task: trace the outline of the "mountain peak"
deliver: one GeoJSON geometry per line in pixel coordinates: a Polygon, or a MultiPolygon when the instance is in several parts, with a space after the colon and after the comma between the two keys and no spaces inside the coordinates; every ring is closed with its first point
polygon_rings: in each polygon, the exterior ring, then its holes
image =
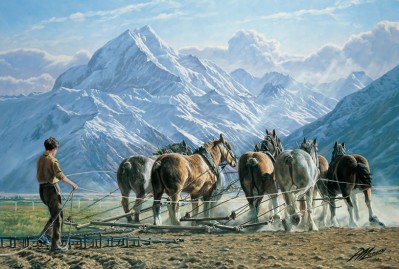
{"type": "Polygon", "coordinates": [[[287,94],[287,91],[283,85],[279,84],[266,83],[264,86],[264,87],[258,97],[259,98],[264,98],[269,99],[267,98],[277,99],[287,94]]]}
{"type": "Polygon", "coordinates": [[[155,36],[157,36],[155,32],[152,27],[148,25],[144,25],[144,26],[138,29],[137,31],[143,34],[151,34],[155,36]]]}

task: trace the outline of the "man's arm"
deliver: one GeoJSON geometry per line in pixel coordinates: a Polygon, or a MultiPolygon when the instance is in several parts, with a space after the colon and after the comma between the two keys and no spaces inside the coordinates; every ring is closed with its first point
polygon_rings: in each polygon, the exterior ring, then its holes
{"type": "Polygon", "coordinates": [[[78,185],[76,184],[68,178],[65,176],[60,179],[60,180],[65,183],[69,185],[74,189],[72,190],[76,190],[78,189],[78,185]]]}

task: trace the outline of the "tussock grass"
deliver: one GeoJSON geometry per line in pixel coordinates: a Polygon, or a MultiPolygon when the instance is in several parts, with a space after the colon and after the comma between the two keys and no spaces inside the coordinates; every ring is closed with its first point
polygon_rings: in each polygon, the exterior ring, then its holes
{"type": "MultiPolygon", "coordinates": [[[[40,233],[50,217],[48,209],[39,199],[35,200],[16,200],[9,199],[5,200],[0,200],[0,236],[36,236],[40,233]]],[[[96,200],[84,200],[79,203],[75,200],[73,201],[72,216],[73,222],[81,224],[89,222],[93,220],[97,220],[117,215],[124,213],[119,200],[113,199],[114,200],[104,201],[92,205],[96,200]],[[107,210],[114,208],[114,210],[108,211],[107,210]]],[[[71,215],[70,203],[68,202],[63,209],[64,213],[64,219],[71,215]]],[[[69,232],[69,225],[65,224],[64,226],[63,233],[69,232]]],[[[77,231],[73,227],[72,232],[77,231]]]]}

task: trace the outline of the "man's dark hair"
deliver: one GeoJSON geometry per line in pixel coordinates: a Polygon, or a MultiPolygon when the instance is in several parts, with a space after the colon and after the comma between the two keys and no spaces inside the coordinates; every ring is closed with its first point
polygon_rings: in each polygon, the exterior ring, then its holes
{"type": "Polygon", "coordinates": [[[54,148],[58,148],[59,147],[59,143],[54,137],[50,137],[44,141],[44,143],[45,149],[50,151],[54,149],[54,148]]]}

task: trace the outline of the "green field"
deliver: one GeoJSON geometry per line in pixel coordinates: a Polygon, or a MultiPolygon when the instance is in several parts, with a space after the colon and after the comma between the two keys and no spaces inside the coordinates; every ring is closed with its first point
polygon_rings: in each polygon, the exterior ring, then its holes
{"type": "MultiPolygon", "coordinates": [[[[39,235],[48,220],[50,216],[48,209],[42,202],[40,199],[2,199],[0,202],[0,236],[32,236],[39,235]]],[[[64,219],[72,215],[73,223],[83,224],[94,220],[98,220],[112,216],[119,215],[124,213],[119,200],[115,198],[114,199],[104,200],[100,202],[96,202],[96,199],[90,200],[74,199],[72,205],[72,210],[70,202],[67,202],[64,207],[64,219]]],[[[64,225],[63,233],[68,232],[69,230],[69,224],[64,225]]],[[[72,232],[76,232],[76,229],[72,227],[72,232]]]]}

